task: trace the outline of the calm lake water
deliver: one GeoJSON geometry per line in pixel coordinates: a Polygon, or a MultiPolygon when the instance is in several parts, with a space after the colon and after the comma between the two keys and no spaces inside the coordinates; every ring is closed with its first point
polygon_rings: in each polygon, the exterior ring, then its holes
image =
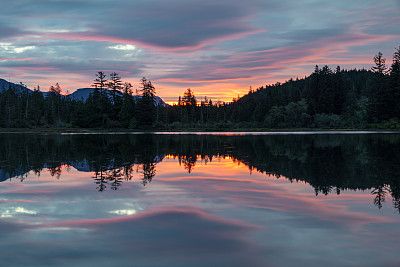
{"type": "Polygon", "coordinates": [[[177,134],[75,134],[71,135],[51,134],[0,134],[0,266],[253,266],[400,266],[400,134],[334,134],[236,135],[232,134],[221,135],[177,134]]]}

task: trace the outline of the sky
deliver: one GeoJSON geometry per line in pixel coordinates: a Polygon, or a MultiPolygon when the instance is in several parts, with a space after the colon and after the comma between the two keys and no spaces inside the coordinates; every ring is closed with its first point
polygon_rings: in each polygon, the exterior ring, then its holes
{"type": "Polygon", "coordinates": [[[254,88],[310,74],[316,65],[327,65],[334,69],[338,64],[343,68],[370,68],[373,64],[373,56],[381,51],[389,64],[396,47],[400,47],[400,0],[305,1],[289,0],[138,0],[15,0],[2,2],[0,21],[0,78],[17,83],[22,82],[31,88],[39,84],[42,91],[47,91],[50,86],[58,82],[64,91],[72,92],[79,88],[90,87],[98,71],[117,72],[123,81],[130,82],[138,89],[140,78],[146,77],[156,86],[156,94],[171,103],[188,88],[192,89],[198,98],[206,96],[214,100],[229,101],[248,92],[250,86],[254,88]]]}

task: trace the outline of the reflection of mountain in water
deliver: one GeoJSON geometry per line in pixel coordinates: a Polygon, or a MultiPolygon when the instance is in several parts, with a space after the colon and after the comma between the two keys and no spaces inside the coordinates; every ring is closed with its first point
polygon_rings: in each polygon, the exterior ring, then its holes
{"type": "Polygon", "coordinates": [[[75,161],[71,163],[71,167],[72,166],[76,169],[81,172],[90,172],[92,171],[89,164],[88,160],[84,159],[80,161],[75,161]]]}
{"type": "Polygon", "coordinates": [[[22,169],[16,168],[18,169],[14,169],[11,173],[7,171],[0,169],[0,182],[4,181],[13,177],[23,177],[26,173],[30,171],[32,169],[22,169]]]}
{"type": "Polygon", "coordinates": [[[375,203],[379,208],[388,196],[392,195],[394,207],[399,210],[400,188],[400,181],[398,177],[400,173],[400,135],[396,134],[378,135],[308,135],[260,136],[222,136],[200,135],[33,135],[26,134],[11,135],[3,134],[0,140],[0,180],[3,181],[11,177],[21,177],[30,170],[39,173],[44,167],[55,175],[61,175],[60,165],[68,165],[85,172],[93,172],[94,180],[99,191],[109,188],[117,189],[123,180],[130,180],[132,173],[140,173],[144,184],[149,183],[156,173],[156,164],[168,155],[178,158],[180,164],[189,172],[195,171],[196,162],[200,159],[206,162],[216,157],[230,156],[236,161],[246,164],[252,170],[284,177],[292,181],[305,181],[315,189],[316,194],[339,193],[343,190],[370,190],[375,196],[375,203]]]}

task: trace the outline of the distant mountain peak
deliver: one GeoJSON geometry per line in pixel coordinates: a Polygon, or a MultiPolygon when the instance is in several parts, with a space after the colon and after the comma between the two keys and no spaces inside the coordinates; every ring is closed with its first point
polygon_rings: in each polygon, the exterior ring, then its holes
{"type": "MultiPolygon", "coordinates": [[[[89,96],[89,94],[93,92],[96,89],[94,88],[80,88],[76,90],[76,91],[69,95],[70,99],[78,101],[82,101],[85,102],[89,96]]],[[[156,96],[155,97],[155,103],[156,105],[167,106],[167,105],[160,97],[156,96]]],[[[136,102],[136,100],[141,98],[141,96],[139,95],[132,95],[136,102]]],[[[118,96],[122,96],[124,94],[119,91],[117,91],[118,96]]],[[[113,91],[106,89],[109,93],[113,91]]]]}
{"type": "Polygon", "coordinates": [[[29,91],[33,91],[32,90],[24,86],[19,85],[21,84],[16,84],[8,81],[4,79],[0,78],[0,92],[2,92],[9,89],[10,86],[20,91],[28,89],[29,91]]]}
{"type": "MultiPolygon", "coordinates": [[[[66,96],[73,100],[85,102],[89,96],[89,94],[93,92],[95,88],[79,88],[74,92],[66,96]]],[[[19,84],[17,84],[7,81],[4,79],[0,78],[0,92],[2,92],[8,90],[10,86],[12,87],[21,93],[26,91],[27,90],[32,93],[32,90],[19,84]]],[[[156,96],[155,99],[155,103],[156,105],[167,106],[167,105],[160,97],[156,96]]],[[[131,96],[136,100],[140,98],[141,98],[141,96],[135,95],[131,96]]],[[[41,92],[45,97],[48,95],[48,92],[41,92]]],[[[117,94],[120,96],[124,95],[121,92],[117,91],[117,94]]]]}

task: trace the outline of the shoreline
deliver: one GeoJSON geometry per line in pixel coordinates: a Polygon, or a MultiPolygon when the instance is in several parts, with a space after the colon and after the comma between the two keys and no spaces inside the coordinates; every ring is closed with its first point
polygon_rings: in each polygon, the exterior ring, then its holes
{"type": "Polygon", "coordinates": [[[212,129],[188,129],[166,130],[137,130],[115,129],[87,129],[43,128],[36,128],[32,129],[26,128],[0,128],[0,134],[45,134],[183,134],[188,134],[223,135],[229,134],[238,135],[269,135],[274,134],[278,135],[299,134],[307,135],[308,134],[376,134],[380,133],[389,134],[400,134],[400,130],[386,129],[312,129],[308,128],[290,129],[261,129],[257,128],[253,129],[228,129],[223,131],[212,129]]]}

